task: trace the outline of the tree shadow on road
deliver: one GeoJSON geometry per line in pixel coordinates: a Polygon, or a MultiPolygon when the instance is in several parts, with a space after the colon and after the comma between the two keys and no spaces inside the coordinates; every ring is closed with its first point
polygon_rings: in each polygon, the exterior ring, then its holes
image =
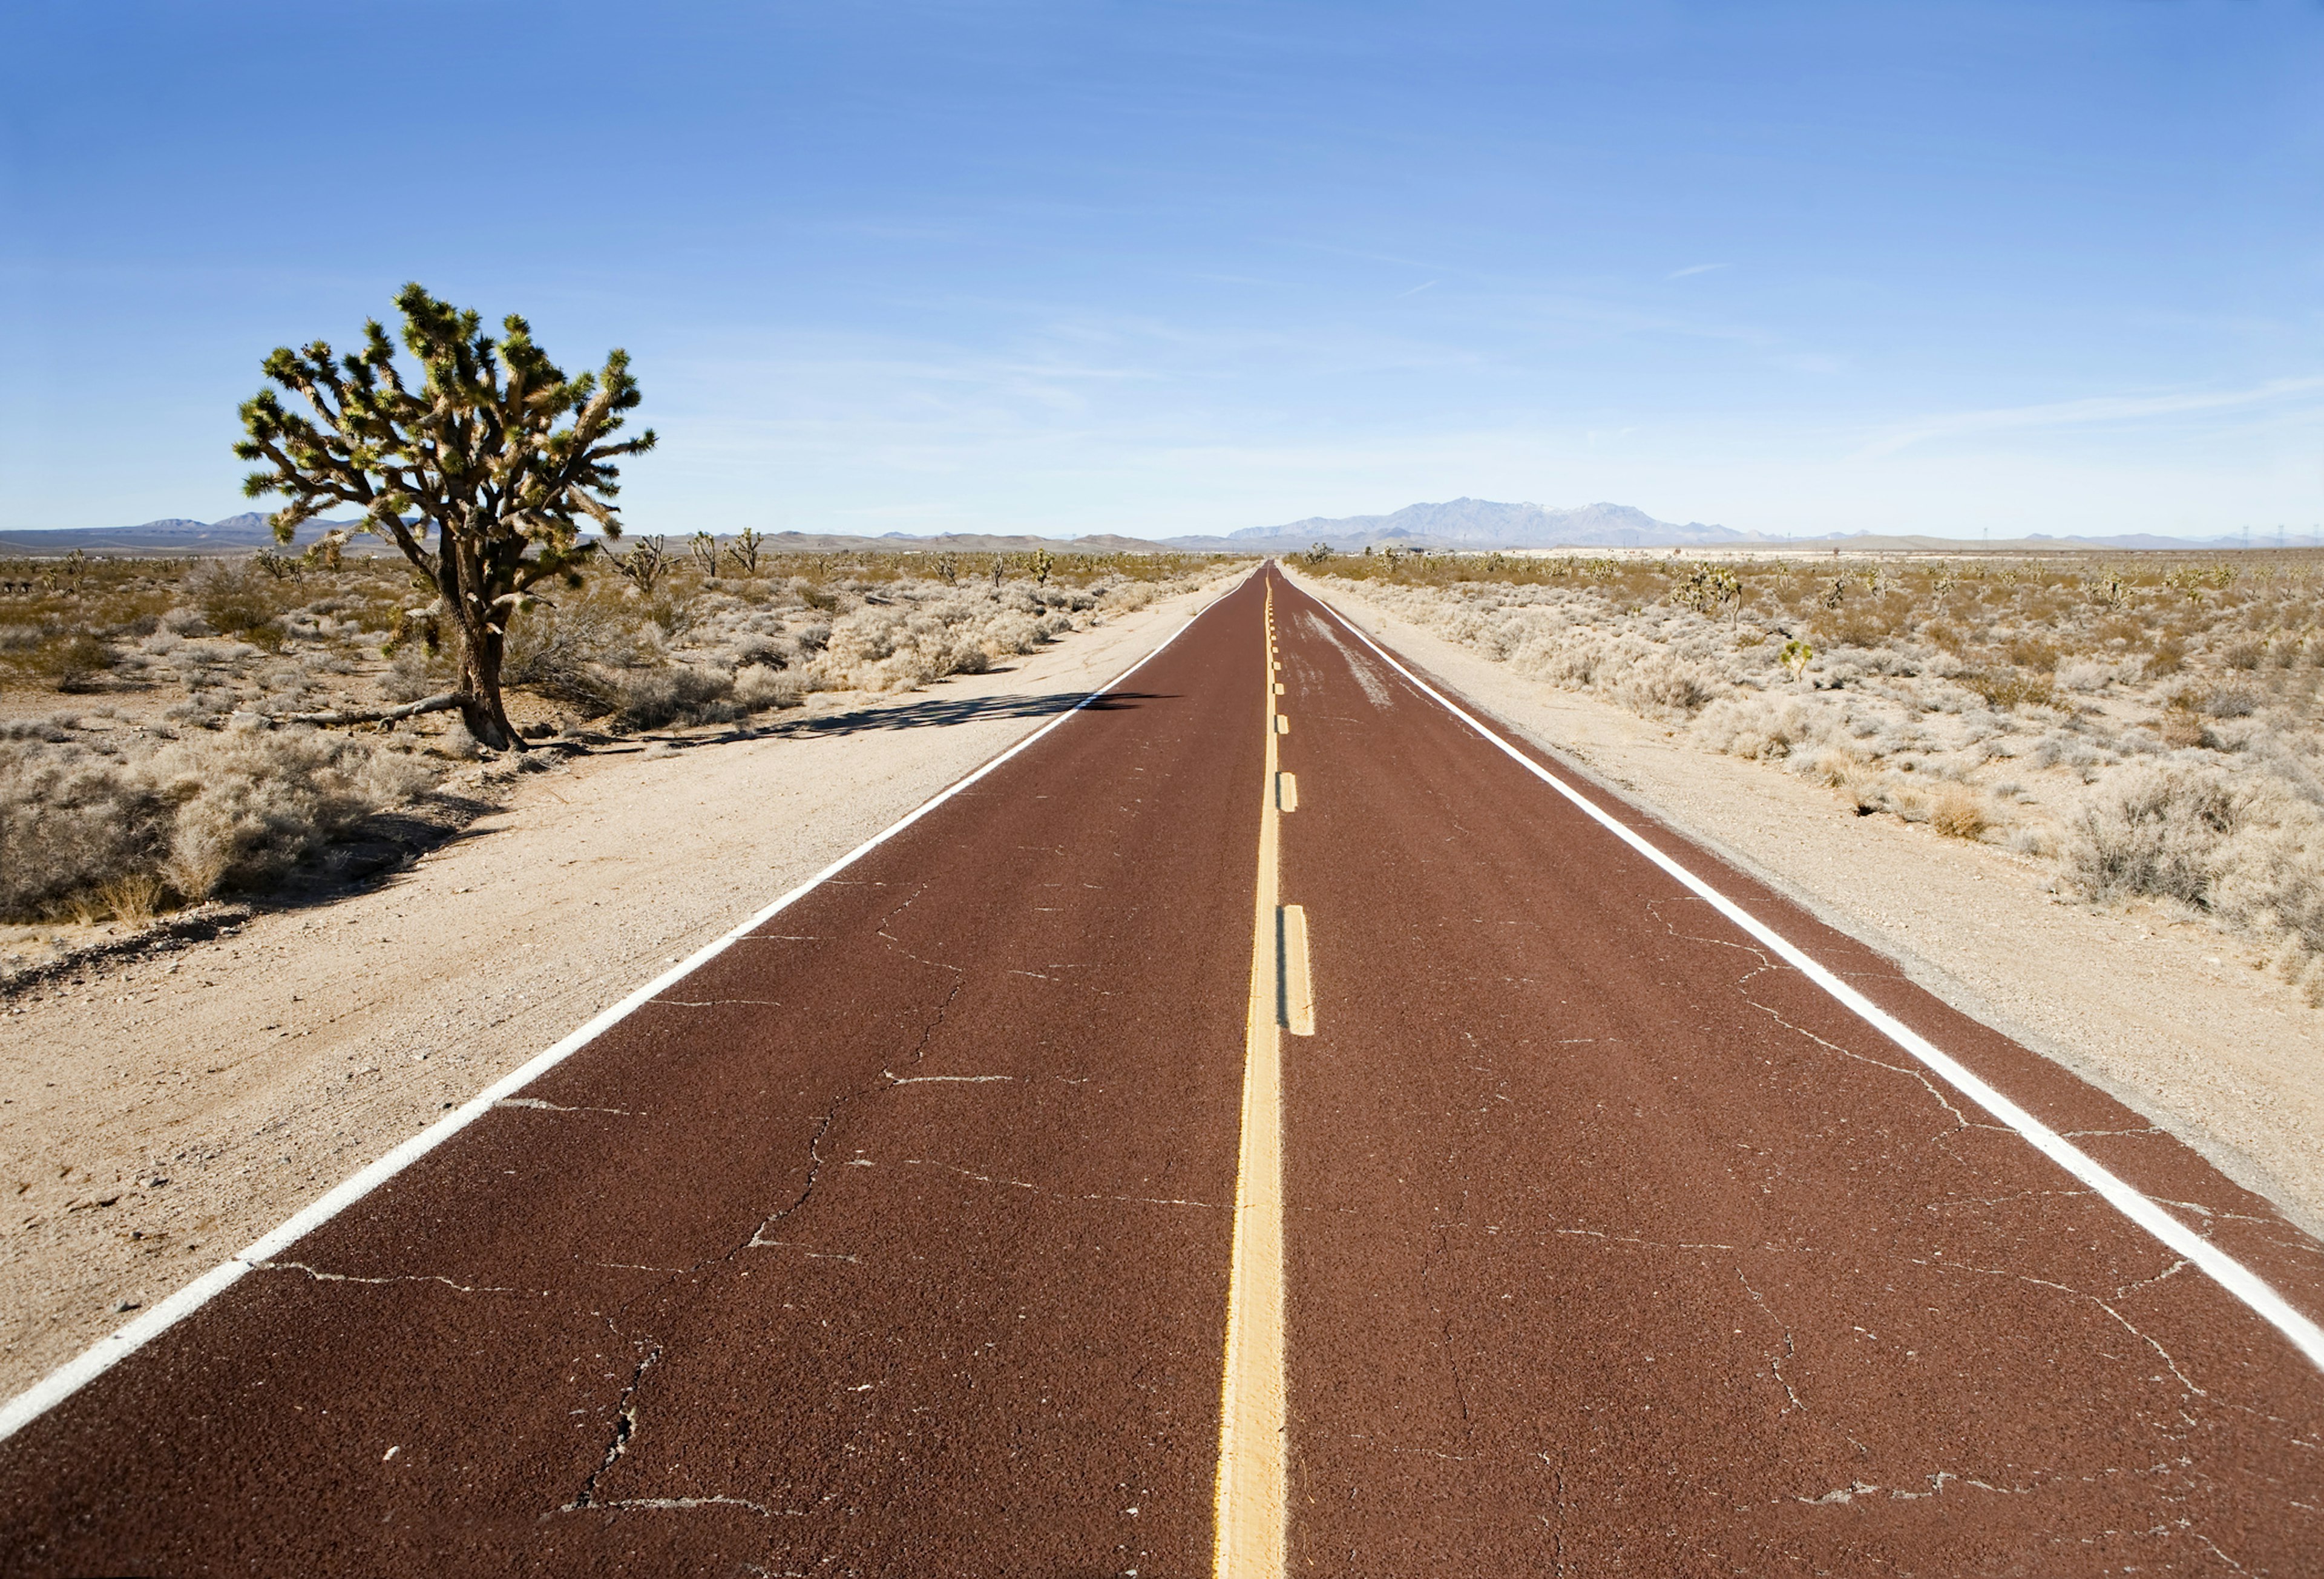
{"type": "Polygon", "coordinates": [[[901,730],[990,721],[1040,719],[1060,716],[1080,707],[1090,712],[1130,711],[1147,702],[1174,699],[1164,693],[1112,692],[1090,699],[1087,692],[1045,696],[1007,695],[981,697],[931,697],[890,706],[875,706],[817,716],[763,723],[757,731],[759,737],[813,738],[872,731],[901,730]]]}

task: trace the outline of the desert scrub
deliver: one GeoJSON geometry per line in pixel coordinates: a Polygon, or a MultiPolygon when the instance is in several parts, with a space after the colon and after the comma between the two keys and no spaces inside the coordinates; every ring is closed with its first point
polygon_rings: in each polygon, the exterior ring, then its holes
{"type": "Polygon", "coordinates": [[[725,721],[830,690],[906,691],[953,674],[977,671],[1105,618],[1213,579],[1242,563],[1194,556],[1157,556],[1130,575],[1109,557],[1055,556],[1045,568],[995,556],[759,554],[757,574],[739,573],[739,560],[703,551],[662,565],[649,592],[633,578],[593,573],[585,589],[518,615],[510,630],[505,682],[588,717],[634,728],[725,721]]]}
{"type": "MultiPolygon", "coordinates": [[[[1194,554],[1001,556],[951,552],[778,553],[739,539],[719,539],[669,555],[648,588],[594,559],[580,588],[560,589],[512,622],[505,682],[529,697],[530,734],[591,719],[629,729],[720,722],[798,703],[815,689],[900,689],[990,664],[1104,618],[1212,579],[1250,561],[1194,554]]],[[[0,716],[39,712],[60,693],[143,702],[148,719],[186,728],[223,728],[237,713],[282,720],[302,712],[355,714],[436,697],[457,685],[450,645],[426,612],[429,596],[400,559],[330,551],[327,539],[312,552],[203,559],[0,560],[0,716]]]]}
{"type": "Polygon", "coordinates": [[[0,687],[92,695],[201,687],[218,672],[236,673],[263,653],[346,658],[375,649],[408,594],[408,576],[379,560],[347,558],[328,571],[280,555],[244,559],[0,560],[0,687]]]}
{"type": "Polygon", "coordinates": [[[2041,559],[1923,556],[1721,559],[1734,588],[1684,557],[1322,555],[1308,563],[1381,606],[1529,676],[1663,722],[1697,747],[1777,764],[1834,791],[1837,810],[1893,817],[2061,865],[2061,887],[2092,900],[2143,896],[2182,905],[2276,952],[2280,966],[2318,993],[2316,891],[2324,891],[2324,851],[2312,834],[2324,808],[2324,660],[2316,577],[2324,555],[2307,552],[2237,558],[2063,554],[2041,559]]]}
{"type": "Polygon", "coordinates": [[[414,758],[367,742],[302,728],[253,727],[171,740],[143,732],[86,732],[77,720],[11,726],[0,743],[0,920],[138,917],[158,909],[199,901],[225,890],[263,886],[370,814],[407,801],[433,784],[437,772],[414,758]]]}
{"type": "Polygon", "coordinates": [[[2255,768],[2237,772],[2200,761],[2136,763],[2095,784],[2069,819],[2061,860],[2068,885],[2093,900],[2140,896],[2175,901],[2274,948],[2278,971],[2299,983],[2309,1002],[2324,1004],[2324,808],[2292,790],[2280,777],[2255,768]]]}

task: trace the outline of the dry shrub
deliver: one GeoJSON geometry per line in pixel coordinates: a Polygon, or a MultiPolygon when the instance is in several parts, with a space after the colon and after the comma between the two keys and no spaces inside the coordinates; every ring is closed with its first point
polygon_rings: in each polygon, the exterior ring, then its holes
{"type": "Polygon", "coordinates": [[[1795,698],[1758,696],[1717,700],[1705,708],[1692,729],[1693,738],[1711,750],[1748,759],[1770,760],[1788,756],[1795,747],[1819,737],[1817,722],[1795,698]]]}
{"type": "Polygon", "coordinates": [[[797,706],[803,698],[808,687],[806,679],[795,671],[782,670],[763,665],[750,665],[737,670],[733,684],[734,699],[748,712],[797,706]]]}
{"type": "Polygon", "coordinates": [[[141,873],[155,873],[167,854],[176,809],[148,776],[124,772],[117,762],[94,756],[42,751],[24,743],[0,744],[0,918],[27,920],[69,915],[108,884],[141,873]]]}
{"type": "Polygon", "coordinates": [[[1070,613],[1047,606],[1033,589],[1018,587],[993,594],[942,596],[920,604],[863,606],[833,622],[825,648],[816,663],[818,678],[835,689],[907,690],[954,673],[984,671],[996,660],[1029,651],[1074,628],[1070,613]]]}
{"type": "Polygon", "coordinates": [[[1633,711],[1646,715],[1663,712],[1692,714],[1712,697],[1717,679],[1701,666],[1658,651],[1627,663],[1608,689],[1615,700],[1633,711]]]}
{"type": "Polygon", "coordinates": [[[210,734],[164,744],[135,758],[102,756],[72,744],[0,744],[0,919],[145,914],[168,903],[197,902],[223,889],[261,885],[374,811],[406,801],[433,782],[434,771],[403,754],[307,728],[210,734]]]}
{"type": "Polygon", "coordinates": [[[511,623],[503,656],[503,682],[572,707],[591,718],[613,711],[622,700],[618,671],[659,664],[663,653],[646,620],[636,611],[602,598],[589,598],[559,608],[539,607],[521,614],[511,623]]]}
{"type": "Polygon", "coordinates": [[[1929,818],[1932,827],[1945,836],[1974,841],[1981,838],[1989,825],[1982,800],[1975,792],[1960,786],[1950,786],[1938,792],[1933,800],[1929,818]]]}
{"type": "Polygon", "coordinates": [[[2006,709],[2023,704],[2053,707],[2056,701],[2053,677],[2015,668],[1996,671],[1965,670],[1956,677],[1957,681],[1996,709],[2006,709]]]}
{"type": "Polygon", "coordinates": [[[618,721],[632,728],[654,728],[679,723],[721,722],[739,716],[742,709],[733,703],[735,686],[733,675],[682,663],[619,674],[615,682],[613,711],[618,721]]]}
{"type": "Polygon", "coordinates": [[[188,578],[187,588],[210,629],[220,634],[236,637],[265,651],[281,651],[286,633],[278,617],[285,599],[281,585],[250,563],[218,561],[207,565],[188,578]]]}
{"type": "Polygon", "coordinates": [[[2063,856],[2068,881],[2075,891],[2093,900],[2140,895],[2172,900],[2212,915],[2234,928],[2279,946],[2279,967],[2304,980],[2311,960],[2324,954],[2324,811],[2257,774],[2238,775],[2205,763],[2137,764],[2116,771],[2091,790],[2071,819],[2063,856]]]}

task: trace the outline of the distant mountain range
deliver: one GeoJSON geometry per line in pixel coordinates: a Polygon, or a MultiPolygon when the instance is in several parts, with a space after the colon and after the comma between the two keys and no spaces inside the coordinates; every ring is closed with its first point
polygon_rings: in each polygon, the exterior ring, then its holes
{"type": "MultiPolygon", "coordinates": [[[[0,555],[62,556],[77,549],[89,555],[180,557],[245,554],[277,546],[265,513],[247,512],[209,523],[175,517],[118,529],[63,529],[0,531],[0,555]]],[[[785,531],[765,534],[764,544],[771,551],[833,551],[854,549],[910,549],[983,553],[1027,552],[1039,548],[1098,553],[1154,550],[1158,545],[1149,540],[1111,534],[1088,535],[1068,540],[1025,534],[950,533],[920,538],[896,531],[879,536],[785,531]]],[[[296,545],[309,544],[327,531],[357,522],[318,520],[301,525],[296,545]]],[[[357,553],[394,553],[392,546],[375,537],[357,536],[349,549],[357,553]]],[[[670,548],[678,549],[678,534],[668,534],[670,548]]]]}
{"type": "MultiPolygon", "coordinates": [[[[1603,503],[1563,509],[1463,498],[1439,503],[1416,503],[1388,515],[1330,518],[1314,517],[1280,526],[1243,529],[1221,537],[1182,537],[1167,540],[1171,547],[1282,553],[1301,550],[1320,540],[1342,551],[1389,545],[1420,549],[1542,549],[1563,547],[1654,547],[1714,546],[1943,552],[1972,548],[2013,551],[2070,549],[2214,550],[2243,547],[2240,535],[2197,540],[2145,534],[2055,537],[2039,533],[2003,540],[1952,539],[1933,536],[1830,533],[1809,537],[1775,537],[1695,522],[1681,525],[1657,520],[1634,506],[1603,503]]],[[[2273,541],[2255,539],[2252,547],[2273,548],[2273,541]]],[[[2315,546],[2312,538],[2287,546],[2315,546]]]]}
{"type": "Polygon", "coordinates": [[[1748,540],[1744,534],[1724,527],[1694,522],[1680,525],[1658,521],[1636,507],[1603,503],[1555,510],[1529,503],[1508,503],[1464,497],[1440,503],[1415,503],[1388,515],[1305,519],[1281,526],[1243,529],[1222,538],[1185,537],[1167,540],[1172,547],[1286,551],[1322,541],[1342,550],[1384,544],[1462,549],[1584,546],[1617,547],[1733,543],[1748,540]]]}
{"type": "MultiPolygon", "coordinates": [[[[209,555],[253,551],[276,546],[265,513],[246,512],[210,523],[175,517],[118,529],[59,529],[0,532],[0,552],[36,555],[62,555],[78,549],[88,554],[209,555]]],[[[329,527],[313,524],[300,535],[312,538],[329,527]]]]}
{"type": "MultiPolygon", "coordinates": [[[[1416,503],[1386,515],[1306,519],[1279,526],[1242,529],[1222,536],[1182,536],[1156,541],[1109,533],[1063,540],[1026,534],[867,535],[787,531],[765,536],[770,549],[814,551],[916,549],[926,551],[1024,552],[1039,547],[1090,552],[1140,551],[1164,547],[1185,550],[1278,554],[1304,550],[1319,540],[1342,551],[1385,545],[1423,549],[1709,547],[1941,552],[1974,548],[2013,552],[2070,549],[2227,550],[2246,546],[2241,533],[2198,540],[2144,533],[2057,537],[2041,534],[1990,540],[1864,532],[1786,538],[1745,533],[1721,526],[1660,522],[1635,506],[1601,503],[1563,509],[1464,498],[1436,503],[1416,503]]],[[[246,553],[275,545],[264,514],[254,511],[209,523],[175,517],[118,529],[63,529],[0,531],[0,555],[60,556],[77,549],[92,555],[206,556],[246,553]]],[[[318,521],[300,527],[300,544],[353,522],[318,521]]],[[[356,552],[393,552],[377,539],[356,538],[356,552]]],[[[2273,534],[2259,533],[2248,546],[2272,549],[2273,534]]],[[[2287,541],[2290,547],[2318,547],[2310,536],[2287,541]]]]}

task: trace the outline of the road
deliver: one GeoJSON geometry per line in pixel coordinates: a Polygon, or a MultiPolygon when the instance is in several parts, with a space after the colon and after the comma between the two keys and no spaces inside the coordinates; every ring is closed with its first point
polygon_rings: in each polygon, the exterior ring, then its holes
{"type": "Polygon", "coordinates": [[[1933,998],[1877,954],[1525,746],[1504,750],[1271,569],[1230,594],[1116,687],[586,1040],[78,1388],[18,1410],[0,1454],[0,1570],[9,1574],[1510,1574],[2324,1573],[2324,1377],[2264,1301],[2324,1313],[2324,1248],[2121,1104],[1933,998]],[[1866,1016],[1885,1015],[2018,1105],[1998,1117],[1866,1016]],[[1593,805],[1696,880],[1692,887],[1589,811],[1593,805]],[[2084,1177],[2027,1139],[2046,1124],[2084,1177]]]}

